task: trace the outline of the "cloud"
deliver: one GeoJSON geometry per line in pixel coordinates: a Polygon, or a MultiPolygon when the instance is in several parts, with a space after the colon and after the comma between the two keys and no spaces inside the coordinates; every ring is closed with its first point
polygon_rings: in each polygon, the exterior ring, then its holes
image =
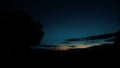
{"type": "Polygon", "coordinates": [[[80,41],[93,40],[98,40],[110,38],[116,36],[116,33],[108,33],[110,34],[105,34],[93,36],[82,38],[76,38],[68,39],[65,41],[80,41]]]}
{"type": "Polygon", "coordinates": [[[65,44],[69,44],[69,42],[65,41],[63,42],[59,42],[65,44]]]}
{"type": "Polygon", "coordinates": [[[110,39],[105,40],[105,42],[112,42],[116,39],[114,38],[110,39]]]}

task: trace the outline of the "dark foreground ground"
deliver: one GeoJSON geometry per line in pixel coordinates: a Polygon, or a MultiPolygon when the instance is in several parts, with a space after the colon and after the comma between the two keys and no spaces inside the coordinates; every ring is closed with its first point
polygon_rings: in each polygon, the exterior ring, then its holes
{"type": "Polygon", "coordinates": [[[100,62],[105,63],[113,63],[114,60],[115,62],[119,61],[120,58],[119,51],[115,50],[117,51],[113,51],[112,49],[106,50],[102,49],[104,50],[94,49],[78,49],[66,51],[56,51],[52,50],[38,49],[34,49],[30,51],[26,54],[18,54],[20,53],[15,54],[10,52],[7,52],[1,53],[2,58],[0,59],[6,62],[10,62],[13,61],[17,62],[21,61],[23,62],[27,61],[28,63],[28,61],[32,63],[36,63],[37,60],[38,63],[47,64],[69,64],[73,63],[71,64],[87,63],[87,64],[90,63],[99,63],[97,62],[102,63],[100,62]]]}

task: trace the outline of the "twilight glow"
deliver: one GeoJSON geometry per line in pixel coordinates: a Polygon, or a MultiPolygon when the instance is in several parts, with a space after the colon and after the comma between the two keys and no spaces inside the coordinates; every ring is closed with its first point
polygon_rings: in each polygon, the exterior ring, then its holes
{"type": "Polygon", "coordinates": [[[10,5],[6,7],[5,5],[1,3],[0,5],[4,6],[4,8],[12,10],[17,9],[24,10],[29,13],[30,13],[34,20],[35,20],[43,24],[44,28],[43,29],[45,33],[44,37],[41,44],[36,47],[42,47],[41,45],[46,45],[44,46],[51,45],[56,45],[57,47],[56,49],[60,50],[61,49],[66,50],[72,47],[68,47],[74,44],[74,47],[71,48],[85,48],[98,44],[98,45],[102,43],[103,45],[104,41],[97,41],[91,42],[90,40],[88,41],[83,42],[79,41],[75,42],[67,42],[64,40],[76,38],[81,38],[93,36],[105,34],[113,33],[119,30],[120,28],[120,23],[119,25],[118,20],[120,17],[120,7],[119,0],[41,0],[25,1],[19,0],[17,1],[12,3],[12,2],[6,5],[10,5]],[[65,42],[67,43],[62,43],[60,42],[65,42]],[[90,42],[91,43],[86,43],[86,42],[90,42]]]}

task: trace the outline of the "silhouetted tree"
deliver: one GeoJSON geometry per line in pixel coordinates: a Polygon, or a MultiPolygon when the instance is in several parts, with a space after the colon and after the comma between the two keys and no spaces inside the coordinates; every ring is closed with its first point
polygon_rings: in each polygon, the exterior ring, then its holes
{"type": "Polygon", "coordinates": [[[1,23],[4,19],[4,22],[2,23],[6,23],[8,26],[8,34],[7,32],[8,40],[8,47],[6,48],[9,48],[13,50],[15,53],[15,51],[18,52],[18,51],[23,52],[21,51],[25,52],[28,51],[31,47],[36,45],[39,44],[44,34],[43,30],[42,32],[43,25],[38,22],[37,22],[33,20],[32,19],[30,15],[23,11],[11,11],[7,12],[1,12],[5,14],[1,16],[0,17],[2,17],[3,20],[1,20],[1,23]]]}

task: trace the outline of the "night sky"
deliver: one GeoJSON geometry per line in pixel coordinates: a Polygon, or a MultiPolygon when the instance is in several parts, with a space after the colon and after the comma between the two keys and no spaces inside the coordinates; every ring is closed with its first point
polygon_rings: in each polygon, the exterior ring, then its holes
{"type": "Polygon", "coordinates": [[[67,39],[74,38],[79,38],[91,36],[104,34],[116,32],[119,28],[120,29],[119,25],[118,20],[120,17],[120,4],[119,0],[42,0],[24,1],[22,0],[18,1],[13,0],[13,2],[2,3],[0,6],[3,6],[2,9],[10,9],[8,10],[17,9],[24,10],[28,12],[32,16],[34,20],[38,21],[44,25],[43,31],[44,29],[45,33],[44,37],[42,41],[42,44],[55,44],[61,42],[62,42],[67,39]]]}

